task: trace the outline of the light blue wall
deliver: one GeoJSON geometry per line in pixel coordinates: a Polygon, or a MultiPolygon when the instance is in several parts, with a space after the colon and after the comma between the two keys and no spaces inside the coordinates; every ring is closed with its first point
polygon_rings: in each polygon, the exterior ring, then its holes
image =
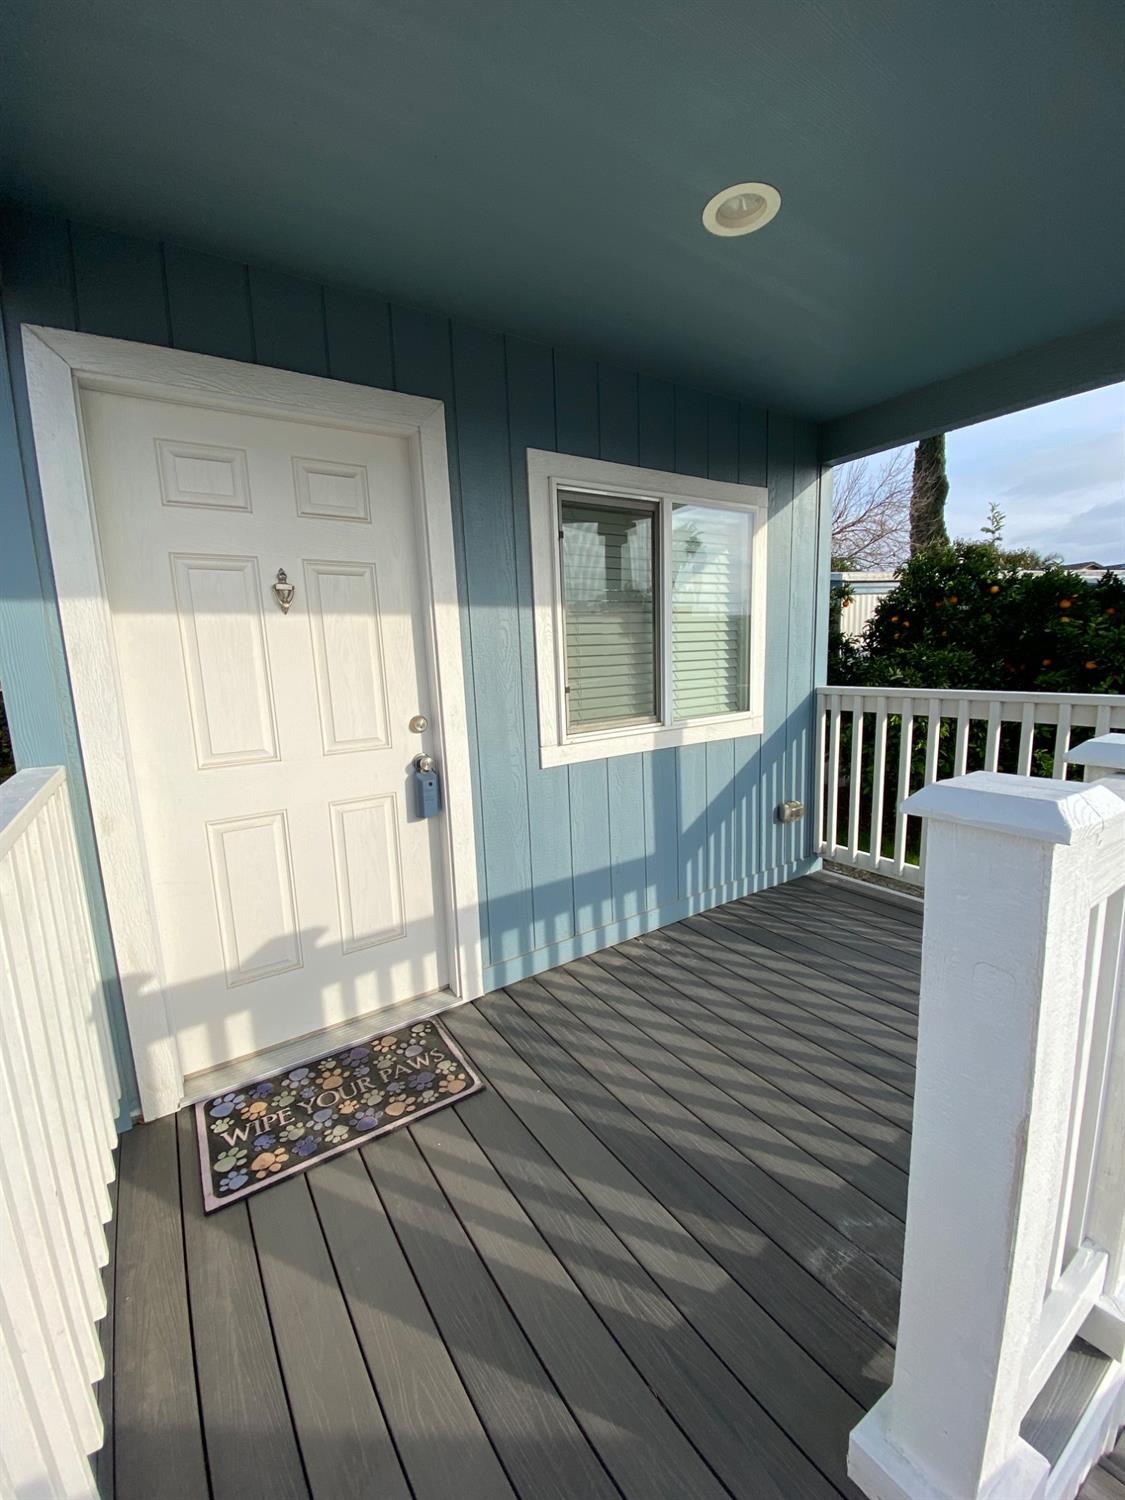
{"type": "Polygon", "coordinates": [[[827,551],[818,539],[816,429],[745,405],[349,291],[56,220],[19,216],[8,222],[3,262],[3,306],[14,401],[0,392],[0,454],[4,544],[0,551],[0,668],[18,765],[63,763],[70,769],[107,984],[113,973],[30,441],[18,327],[25,320],[298,370],[442,399],[446,407],[470,714],[487,978],[497,985],[797,872],[811,856],[811,819],[782,827],[773,815],[780,800],[812,797],[812,708],[817,601],[827,595],[827,551]],[[530,446],[769,486],[767,671],[763,736],[546,770],[539,769],[524,453],[530,446]]]}

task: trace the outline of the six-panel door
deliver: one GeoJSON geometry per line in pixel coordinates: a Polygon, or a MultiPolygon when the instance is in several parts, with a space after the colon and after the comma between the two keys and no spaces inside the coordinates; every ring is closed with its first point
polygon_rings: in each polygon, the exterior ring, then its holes
{"type": "Polygon", "coordinates": [[[432,745],[408,727],[412,715],[432,715],[424,645],[416,483],[408,438],[87,390],[81,397],[95,507],[142,830],[171,1015],[186,1074],[443,987],[447,981],[441,850],[434,823],[416,818],[411,799],[412,758],[432,745]]]}

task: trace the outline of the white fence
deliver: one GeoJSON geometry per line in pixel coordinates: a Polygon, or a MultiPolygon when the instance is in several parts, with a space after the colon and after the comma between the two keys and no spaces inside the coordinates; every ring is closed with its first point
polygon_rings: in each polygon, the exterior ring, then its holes
{"type": "Polygon", "coordinates": [[[979,769],[1064,778],[1067,773],[1066,754],[1077,732],[1100,735],[1112,729],[1125,730],[1125,697],[1102,695],[1025,694],[892,688],[828,687],[818,692],[818,762],[820,774],[816,800],[816,844],[821,857],[860,869],[872,870],[912,885],[922,885],[925,832],[918,819],[902,813],[901,804],[910,793],[937,780],[979,769]]]}
{"type": "Polygon", "coordinates": [[[896,587],[898,580],[894,573],[833,572],[831,578],[833,589],[840,585],[850,586],[851,598],[840,603],[840,630],[845,637],[855,641],[860,640],[867,625],[873,617],[882,599],[896,587]]]}
{"type": "Polygon", "coordinates": [[[103,1430],[93,1387],[104,1371],[97,1324],[107,1311],[101,1273],[109,1255],[104,1227],[112,1214],[107,1184],[113,1181],[119,1084],[105,1018],[63,769],[24,770],[0,787],[0,1103],[6,1138],[0,1157],[0,1406],[3,1412],[0,1496],[56,1500],[97,1500],[89,1458],[102,1444],[103,1430]]]}
{"type": "Polygon", "coordinates": [[[905,1500],[942,1495],[967,1500],[1069,1500],[1125,1415],[1125,1151],[1125,1017],[1122,1013],[1122,919],[1125,906],[1125,778],[1081,785],[982,772],[929,786],[909,806],[929,824],[917,1078],[901,1308],[893,1387],[852,1433],[848,1470],[867,1495],[905,1500]],[[1021,1422],[1077,1333],[1108,1355],[1104,1374],[1054,1465],[1020,1436],[1021,1422]]]}

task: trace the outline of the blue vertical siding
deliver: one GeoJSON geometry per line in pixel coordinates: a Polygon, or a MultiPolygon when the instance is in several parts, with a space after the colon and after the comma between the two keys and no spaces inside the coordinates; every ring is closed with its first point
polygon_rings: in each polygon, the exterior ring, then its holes
{"type": "MultiPolygon", "coordinates": [[[[678,749],[679,829],[678,833],[679,863],[678,895],[683,898],[711,887],[708,866],[707,831],[707,745],[697,744],[678,749]]],[[[707,396],[699,391],[676,387],[674,406],[675,472],[706,476],[708,471],[707,396]]]]}
{"type": "MultiPolygon", "coordinates": [[[[250,313],[248,273],[245,266],[169,245],[165,250],[164,263],[171,341],[176,348],[251,363],[255,360],[253,324],[250,313]]],[[[365,329],[369,345],[374,343],[370,329],[365,329]]]]}
{"type": "Polygon", "coordinates": [[[524,761],[531,865],[531,952],[572,938],[575,931],[570,787],[567,767],[541,770],[538,757],[538,706],[535,674],[525,669],[535,659],[526,456],[527,448],[556,449],[555,384],[553,351],[546,347],[511,338],[506,341],[508,386],[508,438],[513,507],[523,738],[520,748],[524,761]]]}
{"type": "MultiPolygon", "coordinates": [[[[738,826],[735,785],[734,740],[725,740],[706,745],[706,798],[707,888],[721,887],[736,879],[742,864],[742,850],[738,846],[738,826]]],[[[736,482],[738,478],[738,404],[712,395],[707,406],[707,477],[715,480],[736,482]]]]}
{"type": "Polygon", "coordinates": [[[272,271],[251,269],[248,278],[250,313],[254,337],[256,362],[318,376],[328,375],[327,333],[322,288],[314,282],[272,271]]]}
{"type": "Polygon", "coordinates": [[[767,421],[767,452],[769,497],[765,700],[758,770],[760,798],[761,863],[763,870],[771,870],[784,862],[784,825],[779,824],[773,812],[789,794],[786,783],[789,696],[788,665],[794,617],[789,593],[797,571],[793,565],[793,534],[794,426],[792,419],[771,413],[767,421]]]}
{"type": "Polygon", "coordinates": [[[783,825],[782,860],[789,863],[801,857],[811,836],[814,789],[814,719],[809,710],[809,687],[817,673],[815,653],[823,602],[827,600],[827,588],[818,576],[821,542],[818,508],[819,493],[816,436],[805,424],[793,424],[793,481],[789,508],[791,519],[790,556],[809,560],[807,566],[789,571],[790,631],[787,645],[786,766],[781,780],[786,797],[798,797],[808,810],[804,821],[783,825]]]}
{"type": "MultiPolygon", "coordinates": [[[[645,893],[647,909],[665,909],[679,899],[680,841],[680,752],[673,748],[647,752],[642,757],[642,775],[646,879],[645,893]]],[[[638,425],[640,465],[672,473],[676,466],[675,420],[675,389],[671,384],[643,377],[638,381],[638,425]]]]}
{"type": "Polygon", "coordinates": [[[528,773],[517,590],[514,517],[508,425],[506,356],[502,336],[457,326],[452,331],[452,353],[465,547],[463,588],[470,602],[471,646],[481,780],[478,842],[483,858],[483,890],[487,892],[490,957],[494,963],[516,957],[532,946],[533,909],[528,773]]]}
{"type": "Polygon", "coordinates": [[[0,550],[0,664],[18,764],[63,763],[70,769],[109,1002],[120,1024],[109,938],[83,785],[30,438],[19,327],[25,321],[106,334],[435,397],[445,402],[468,693],[486,968],[490,983],[501,983],[807,867],[811,854],[810,821],[781,827],[775,806],[787,797],[810,799],[819,535],[814,428],[744,404],[339,288],[195,252],[38,217],[12,215],[3,245],[3,298],[8,353],[0,402],[4,546],[0,550]],[[544,770],[539,766],[525,453],[529,446],[770,487],[766,708],[763,736],[544,770]]]}
{"type": "Polygon", "coordinates": [[[82,331],[157,345],[167,345],[170,341],[169,322],[162,249],[159,245],[74,224],[70,230],[77,325],[82,331]]]}
{"type": "MultiPolygon", "coordinates": [[[[577,764],[567,768],[570,799],[570,834],[575,933],[579,935],[598,930],[612,921],[612,873],[611,869],[609,781],[606,761],[577,764]]],[[[594,361],[558,352],[554,357],[556,438],[558,450],[597,459],[600,452],[599,370],[594,361]]]]}
{"type": "MultiPolygon", "coordinates": [[[[615,921],[635,917],[646,909],[646,806],[642,754],[613,757],[606,764],[609,813],[609,852],[612,916],[615,921]]],[[[612,461],[636,466],[639,462],[639,395],[637,374],[601,364],[598,370],[599,457],[612,461]]]]}
{"type": "MultiPolygon", "coordinates": [[[[763,830],[773,811],[766,804],[762,786],[762,735],[744,737],[734,742],[735,801],[741,864],[743,871],[755,866],[762,871],[769,869],[763,858],[763,830]]],[[[743,405],[739,411],[738,458],[738,481],[745,484],[767,486],[769,481],[768,418],[766,413],[743,405]]],[[[770,636],[767,619],[767,668],[771,675],[779,669],[781,641],[770,636]]],[[[781,553],[783,539],[767,532],[767,583],[769,574],[768,556],[781,553]]],[[[796,566],[803,566],[803,560],[796,559],[796,566]]],[[[788,670],[786,637],[786,676],[788,670]]],[[[773,622],[776,631],[776,611],[773,622]]]]}

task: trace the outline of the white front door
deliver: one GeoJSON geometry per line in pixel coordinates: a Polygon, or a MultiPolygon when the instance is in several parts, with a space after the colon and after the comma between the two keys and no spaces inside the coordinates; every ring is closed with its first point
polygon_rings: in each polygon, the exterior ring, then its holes
{"type": "Polygon", "coordinates": [[[185,1075],[444,987],[449,976],[440,819],[420,820],[413,804],[413,756],[434,747],[431,734],[413,732],[410,719],[434,713],[426,662],[418,483],[408,438],[86,389],[81,394],[90,476],[140,823],[163,968],[162,981],[185,1075]],[[285,613],[273,588],[280,568],[294,593],[285,613]]]}

